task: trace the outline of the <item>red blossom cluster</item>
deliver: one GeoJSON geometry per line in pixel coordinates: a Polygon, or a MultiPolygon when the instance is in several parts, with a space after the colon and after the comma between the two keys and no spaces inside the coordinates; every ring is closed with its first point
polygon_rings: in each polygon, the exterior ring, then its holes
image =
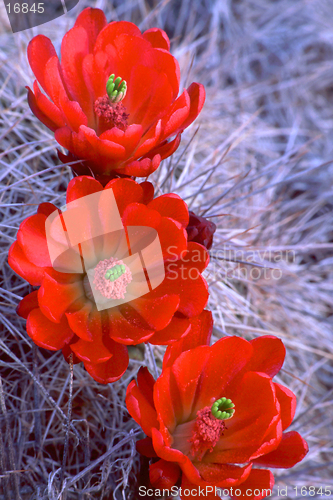
{"type": "MultiPolygon", "coordinates": [[[[179,145],[181,133],[200,114],[205,98],[204,86],[194,82],[178,96],[180,76],[177,60],[171,55],[169,39],[164,31],[154,28],[141,33],[135,25],[124,21],[107,23],[103,11],[87,7],[78,17],[74,26],[62,39],[60,61],[50,40],[40,34],[28,46],[28,58],[36,79],[32,91],[28,89],[29,106],[38,119],[55,133],[55,140],[69,152],[59,154],[63,162],[76,161],[72,167],[76,175],[68,184],[66,211],[50,203],[41,203],[36,213],[23,221],[9,252],[8,262],[12,269],[34,288],[20,303],[16,312],[26,320],[27,333],[38,346],[54,351],[61,350],[66,359],[82,363],[96,381],[105,384],[118,380],[127,368],[129,359],[127,346],[148,343],[167,346],[161,374],[156,381],[143,366],[128,387],[126,401],[128,411],[147,436],[136,444],[138,451],[150,459],[150,482],[154,488],[170,488],[176,485],[196,491],[205,486],[228,489],[233,499],[232,487],[238,487],[243,497],[259,500],[265,495],[248,495],[246,490],[272,488],[274,479],[267,467],[292,467],[307,454],[307,444],[296,431],[284,432],[292,423],[296,406],[295,396],[290,390],[272,380],[281,368],[286,353],[282,342],[274,337],[261,337],[249,342],[239,337],[226,337],[209,346],[213,326],[212,313],[205,309],[209,297],[207,284],[202,275],[209,262],[208,249],[212,247],[215,224],[192,212],[178,195],[172,193],[156,196],[151,182],[138,183],[129,176],[146,177],[158,168],[161,160],[173,154],[179,145]],[[147,254],[152,262],[152,269],[144,259],[147,254]]],[[[219,498],[214,492],[206,498],[219,498]]]]}
{"type": "Polygon", "coordinates": [[[225,337],[209,347],[209,343],[213,324],[210,312],[204,310],[198,318],[192,334],[167,349],[160,377],[155,381],[146,368],[142,367],[138,372],[137,381],[132,381],[128,386],[126,400],[128,411],[148,436],[137,443],[137,449],[144,455],[152,459],[150,467],[150,481],[156,489],[170,489],[177,484],[193,493],[193,498],[198,495],[200,487],[209,492],[207,498],[218,500],[217,489],[228,490],[231,498],[248,498],[252,500],[259,500],[267,494],[250,494],[259,488],[261,492],[272,490],[274,483],[273,474],[267,468],[290,468],[303,459],[308,450],[307,442],[295,431],[283,432],[291,425],[296,409],[296,397],[290,390],[271,379],[279,372],[284,360],[286,350],[281,340],[272,336],[263,336],[250,342],[238,337],[225,337]],[[215,418],[209,410],[215,401],[222,397],[230,398],[236,407],[232,418],[222,421],[215,418]],[[236,495],[232,493],[231,487],[238,490],[236,495]]]}
{"type": "Polygon", "coordinates": [[[84,160],[82,164],[76,163],[73,167],[78,174],[92,174],[104,182],[117,175],[146,177],[157,169],[161,160],[171,155],[179,146],[182,131],[192,123],[201,111],[205,98],[204,86],[194,82],[179,96],[180,72],[178,62],[170,53],[170,42],[165,32],[157,28],[149,29],[143,33],[132,23],[123,21],[107,23],[104,13],[100,9],[87,8],[78,17],[73,28],[67,32],[62,41],[60,62],[52,43],[47,37],[40,35],[33,38],[28,47],[29,63],[36,77],[32,90],[28,89],[28,98],[31,109],[38,119],[54,132],[56,141],[69,151],[67,156],[61,153],[60,158],[66,162],[84,160]],[[107,105],[106,83],[112,73],[127,83],[127,92],[120,105],[107,105]]]}

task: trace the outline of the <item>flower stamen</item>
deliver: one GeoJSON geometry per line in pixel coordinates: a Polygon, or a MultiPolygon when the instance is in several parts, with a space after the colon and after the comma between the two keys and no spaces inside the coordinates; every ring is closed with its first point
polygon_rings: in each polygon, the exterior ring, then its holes
{"type": "Polygon", "coordinates": [[[105,278],[110,281],[113,282],[126,272],[126,269],[124,264],[117,264],[111,268],[109,268],[105,274],[105,278]]]}
{"type": "Polygon", "coordinates": [[[224,397],[222,397],[214,402],[211,408],[211,412],[213,416],[221,420],[226,420],[232,418],[234,413],[235,413],[234,405],[231,400],[224,397]]]}
{"type": "Polygon", "coordinates": [[[201,461],[206,452],[212,452],[226,428],[224,421],[220,420],[213,416],[210,407],[208,406],[198,411],[193,429],[192,435],[189,441],[191,444],[190,454],[194,457],[196,457],[196,460],[201,461]]]}
{"type": "MultiPolygon", "coordinates": [[[[114,300],[124,299],[127,292],[127,287],[132,280],[132,274],[128,266],[124,264],[122,260],[111,257],[111,258],[100,261],[94,269],[89,271],[91,278],[92,293],[94,294],[97,292],[102,295],[105,299],[116,299],[114,300]]],[[[96,301],[100,300],[97,294],[96,301]]]]}

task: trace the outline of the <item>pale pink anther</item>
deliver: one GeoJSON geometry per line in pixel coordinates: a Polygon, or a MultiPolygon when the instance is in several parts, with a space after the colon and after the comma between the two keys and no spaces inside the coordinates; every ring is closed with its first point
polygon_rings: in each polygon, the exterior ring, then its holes
{"type": "Polygon", "coordinates": [[[132,274],[130,270],[126,264],[122,261],[114,258],[110,258],[99,262],[99,264],[95,267],[94,272],[94,277],[93,282],[95,289],[99,291],[102,295],[108,299],[124,299],[126,291],[127,286],[132,280],[132,274]],[[104,277],[107,271],[117,265],[125,265],[125,272],[114,281],[111,281],[104,277]]]}

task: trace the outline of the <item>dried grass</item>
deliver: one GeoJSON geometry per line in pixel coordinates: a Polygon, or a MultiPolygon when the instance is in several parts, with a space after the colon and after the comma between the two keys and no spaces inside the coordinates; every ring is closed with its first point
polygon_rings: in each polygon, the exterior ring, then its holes
{"type": "MultiPolygon", "coordinates": [[[[332,139],[333,122],[331,108],[333,73],[333,4],[327,0],[237,0],[127,1],[81,1],[80,5],[66,16],[28,32],[12,35],[3,21],[0,30],[0,204],[0,267],[1,271],[0,306],[1,351],[0,366],[0,499],[138,499],[137,485],[144,480],[144,473],[135,450],[135,439],[141,433],[124,408],[124,391],[143,361],[154,371],[151,348],[144,352],[133,347],[133,358],[124,377],[113,385],[103,386],[97,383],[77,364],[72,371],[60,354],[35,348],[26,334],[24,323],[14,312],[19,300],[29,292],[29,286],[11,271],[6,260],[9,246],[15,239],[20,222],[35,211],[40,202],[49,201],[62,206],[67,183],[71,177],[69,168],[60,164],[56,155],[56,144],[51,133],[37,121],[28,108],[24,86],[32,83],[32,74],[26,63],[26,45],[33,34],[44,32],[59,46],[63,32],[70,28],[78,11],[88,4],[104,8],[110,19],[131,19],[145,29],[156,25],[165,29],[173,39],[173,52],[180,61],[184,86],[194,80],[207,84],[207,101],[200,118],[184,135],[179,151],[153,175],[159,193],[173,191],[185,198],[191,209],[211,217],[218,225],[212,257],[206,276],[210,284],[210,306],[215,318],[214,339],[227,335],[241,335],[248,339],[264,334],[274,334],[283,339],[287,348],[286,362],[278,378],[296,393],[299,402],[294,427],[309,441],[310,451],[304,461],[291,470],[276,470],[276,486],[288,487],[288,498],[296,498],[294,486],[333,486],[332,450],[333,352],[332,326],[333,322],[332,139]]],[[[157,346],[154,350],[159,371],[164,349],[157,346]]],[[[0,4],[0,20],[5,18],[0,4]]],[[[279,498],[275,487],[272,498],[279,498]]]]}

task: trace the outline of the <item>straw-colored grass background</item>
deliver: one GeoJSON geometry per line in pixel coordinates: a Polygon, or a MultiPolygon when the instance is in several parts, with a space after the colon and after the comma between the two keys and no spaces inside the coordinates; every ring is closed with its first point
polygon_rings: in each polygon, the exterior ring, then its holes
{"type": "MultiPolygon", "coordinates": [[[[51,201],[63,205],[66,186],[71,177],[70,169],[58,162],[54,137],[29,111],[24,85],[32,85],[33,77],[26,60],[26,45],[34,34],[43,33],[52,38],[58,51],[63,34],[71,27],[78,12],[87,5],[102,7],[110,20],[126,19],[136,22],[142,29],[157,26],[165,29],[172,40],[172,51],[180,61],[183,88],[193,81],[205,83],[207,91],[206,105],[197,122],[184,134],[180,148],[153,176],[158,193],[174,191],[185,198],[191,209],[212,217],[218,226],[210,264],[206,276],[210,284],[210,306],[215,318],[214,339],[227,335],[241,335],[248,339],[264,334],[274,334],[283,339],[287,349],[286,362],[277,379],[295,391],[298,401],[297,413],[292,429],[299,431],[308,441],[310,450],[305,460],[293,469],[275,471],[276,484],[272,498],[279,499],[277,487],[288,487],[288,498],[300,497],[300,487],[316,486],[315,498],[322,498],[317,488],[328,486],[332,493],[323,498],[333,498],[333,457],[332,453],[333,349],[333,233],[332,228],[333,162],[333,3],[328,0],[147,0],[83,1],[67,15],[38,28],[13,35],[9,29],[4,8],[0,2],[0,329],[0,500],[89,499],[139,499],[137,485],[145,484],[147,463],[142,463],[135,450],[135,440],[140,432],[124,408],[124,391],[142,362],[153,368],[150,350],[134,348],[128,371],[119,382],[105,387],[97,383],[78,364],[72,374],[62,355],[35,348],[26,333],[24,321],[16,316],[15,309],[20,299],[29,292],[29,286],[11,271],[7,262],[8,247],[15,240],[20,221],[35,212],[40,201],[51,201]]],[[[155,348],[158,368],[164,348],[155,348]]]]}

